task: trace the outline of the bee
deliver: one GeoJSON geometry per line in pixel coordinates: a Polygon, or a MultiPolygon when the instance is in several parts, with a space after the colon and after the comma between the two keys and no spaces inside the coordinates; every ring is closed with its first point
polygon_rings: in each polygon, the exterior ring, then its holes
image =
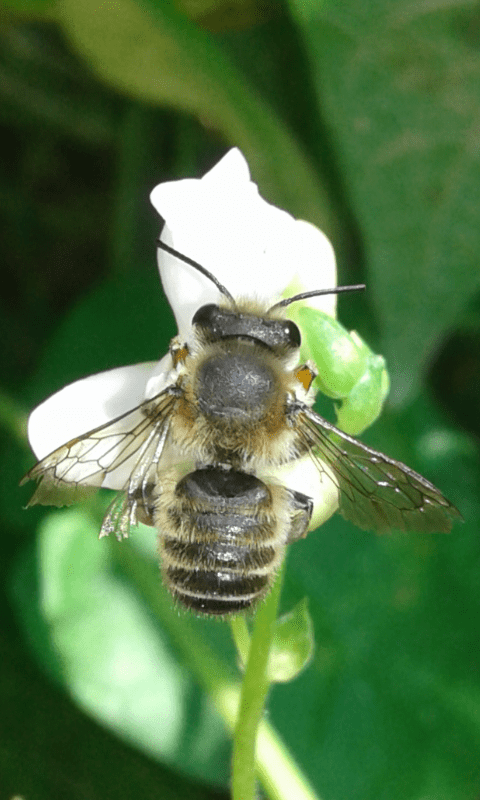
{"type": "Polygon", "coordinates": [[[235,298],[207,269],[158,240],[158,245],[196,269],[214,283],[222,297],[220,303],[201,306],[193,316],[189,341],[172,340],[170,345],[171,369],[166,386],[154,397],[116,419],[68,442],[37,463],[22,480],[38,479],[40,483],[30,503],[65,505],[100,487],[107,475],[128,464],[130,473],[122,494],[113,501],[104,519],[100,535],[115,533],[118,538],[128,537],[130,528],[140,522],[157,527],[164,583],[177,601],[198,614],[227,616],[253,608],[269,590],[288,545],[306,535],[313,512],[313,498],[265,476],[304,457],[313,459],[320,481],[333,481],[339,493],[339,512],[358,527],[384,532],[394,528],[406,531],[448,532],[460,513],[431,483],[407,466],[367,446],[323,419],[312,407],[315,397],[311,387],[316,374],[310,365],[298,363],[302,335],[296,324],[285,316],[285,307],[308,296],[365,288],[356,286],[298,294],[272,306],[235,298]]]}

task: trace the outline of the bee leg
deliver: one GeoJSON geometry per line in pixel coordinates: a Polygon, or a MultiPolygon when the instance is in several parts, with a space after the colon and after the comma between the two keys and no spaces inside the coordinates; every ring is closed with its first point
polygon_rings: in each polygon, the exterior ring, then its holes
{"type": "Polygon", "coordinates": [[[288,538],[288,544],[306,537],[313,510],[313,500],[309,497],[299,492],[291,490],[287,490],[289,496],[290,516],[291,520],[288,538]]]}
{"type": "Polygon", "coordinates": [[[141,523],[148,526],[155,526],[154,516],[155,506],[155,485],[150,482],[145,485],[141,485],[133,492],[126,495],[130,506],[134,508],[135,520],[131,522],[132,526],[141,523]]]}
{"type": "Polygon", "coordinates": [[[183,363],[186,359],[189,353],[189,349],[187,343],[180,343],[177,336],[176,338],[172,340],[169,348],[173,363],[173,367],[177,367],[179,363],[183,363]]]}

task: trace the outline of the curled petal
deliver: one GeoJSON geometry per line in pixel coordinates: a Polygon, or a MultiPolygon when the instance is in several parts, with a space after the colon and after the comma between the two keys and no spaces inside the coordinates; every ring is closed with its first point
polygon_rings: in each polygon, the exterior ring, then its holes
{"type": "MultiPolygon", "coordinates": [[[[290,214],[268,203],[260,197],[257,187],[250,179],[247,163],[238,149],[233,149],[202,179],[177,181],[161,184],[150,194],[153,205],[166,222],[162,235],[162,240],[209,270],[235,298],[248,297],[264,300],[272,304],[283,296],[287,287],[295,287],[294,293],[335,286],[335,261],[332,248],[325,236],[309,223],[295,220],[290,214]]],[[[181,337],[187,338],[193,314],[201,305],[218,301],[220,295],[214,284],[189,266],[159,249],[158,258],[162,283],[175,315],[181,337]]],[[[328,313],[336,306],[329,298],[328,313]]]]}

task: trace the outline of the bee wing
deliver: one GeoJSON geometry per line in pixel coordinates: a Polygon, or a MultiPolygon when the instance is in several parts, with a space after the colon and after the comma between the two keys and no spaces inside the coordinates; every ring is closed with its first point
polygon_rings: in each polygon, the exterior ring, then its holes
{"type": "Polygon", "coordinates": [[[129,524],[136,524],[136,511],[138,505],[146,510],[158,463],[167,437],[170,418],[176,402],[176,387],[168,387],[155,397],[132,410],[105,424],[67,442],[40,461],[26,474],[21,483],[34,479],[39,480],[39,485],[28,505],[39,504],[61,506],[70,504],[89,496],[103,485],[107,475],[126,491],[125,502],[121,515],[118,504],[113,503],[102,526],[102,533],[106,534],[113,530],[127,536],[129,524]]]}
{"type": "Polygon", "coordinates": [[[310,408],[302,405],[299,411],[299,432],[304,443],[314,450],[312,457],[321,471],[325,472],[324,464],[329,466],[340,493],[340,513],[347,519],[362,529],[375,529],[379,534],[394,529],[421,532],[450,532],[454,519],[462,519],[460,512],[449,502],[433,484],[401,462],[396,461],[364,444],[333,426],[310,408]]]}

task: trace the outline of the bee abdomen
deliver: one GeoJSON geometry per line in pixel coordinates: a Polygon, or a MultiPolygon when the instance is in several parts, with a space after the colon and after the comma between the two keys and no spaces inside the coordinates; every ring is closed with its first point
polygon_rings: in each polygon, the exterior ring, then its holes
{"type": "Polygon", "coordinates": [[[175,489],[173,498],[166,497],[158,505],[156,523],[161,533],[160,541],[164,579],[170,591],[183,605],[197,612],[215,615],[227,615],[248,609],[267,593],[284,549],[283,541],[279,543],[276,521],[272,506],[272,496],[268,487],[259,479],[252,475],[236,471],[209,467],[191,473],[180,480],[175,489]]]}
{"type": "Polygon", "coordinates": [[[270,581],[269,574],[260,574],[256,573],[244,574],[237,572],[215,570],[209,571],[198,569],[179,568],[170,566],[165,570],[164,574],[172,594],[184,605],[192,610],[212,614],[226,614],[235,613],[248,608],[265,594],[269,587],[270,581]]]}
{"type": "Polygon", "coordinates": [[[276,559],[276,551],[274,547],[268,545],[255,548],[244,545],[237,545],[229,541],[203,542],[186,542],[166,536],[163,540],[163,551],[169,562],[173,565],[181,567],[188,566],[193,564],[205,570],[250,570],[261,569],[273,565],[276,559]]]}

